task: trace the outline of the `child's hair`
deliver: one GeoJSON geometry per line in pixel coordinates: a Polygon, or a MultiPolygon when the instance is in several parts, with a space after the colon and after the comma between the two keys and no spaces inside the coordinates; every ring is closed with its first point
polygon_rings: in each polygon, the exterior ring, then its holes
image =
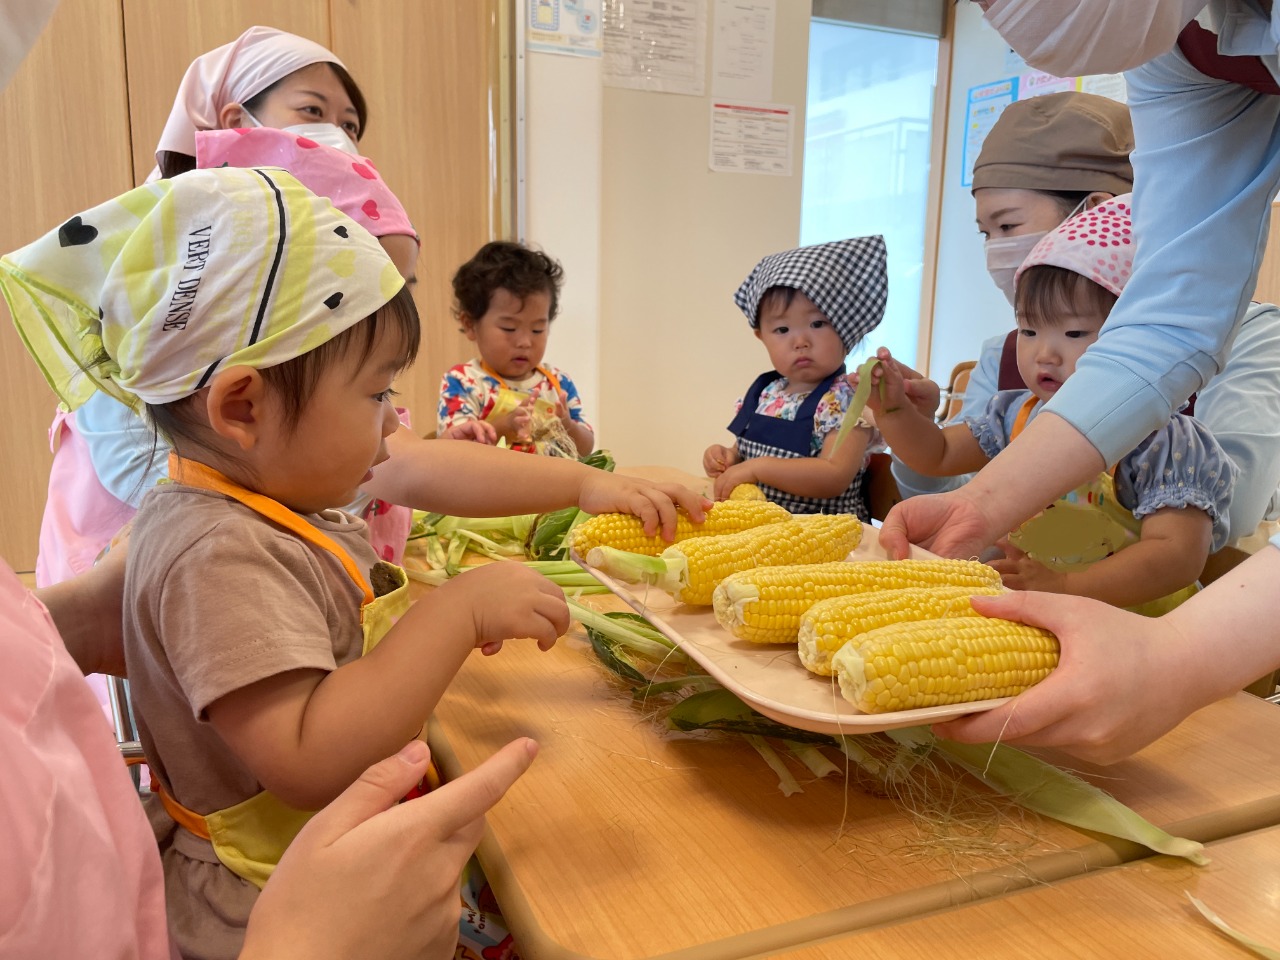
{"type": "MultiPolygon", "coordinates": [[[[368,114],[367,102],[360,88],[351,75],[342,65],[332,62],[327,62],[343,87],[357,113],[360,138],[367,132],[368,114]]],[[[157,165],[162,179],[167,179],[197,169],[197,162],[195,157],[177,151],[160,151],[157,155],[157,165]]],[[[242,107],[250,113],[255,114],[266,98],[289,75],[285,76],[261,90],[243,103],[242,107]]]]}
{"type": "MultiPolygon", "coordinates": [[[[399,336],[403,350],[404,366],[408,367],[415,360],[420,344],[421,331],[416,306],[406,285],[390,300],[371,315],[305,354],[273,366],[262,368],[260,372],[266,385],[279,396],[283,409],[284,422],[289,432],[296,428],[323,372],[339,360],[350,356],[353,351],[359,351],[359,366],[369,358],[380,333],[399,336]]],[[[188,445],[208,449],[210,445],[207,429],[193,411],[194,395],[170,403],[146,406],[146,411],[153,428],[167,439],[179,455],[185,455],[180,447],[188,445]]]]}
{"type": "Polygon", "coordinates": [[[1036,264],[1026,269],[1017,279],[1015,295],[1015,311],[1019,320],[1031,328],[1049,328],[1061,326],[1064,318],[1089,313],[1108,317],[1117,300],[1116,295],[1091,279],[1077,272],[1049,264],[1036,264]]]}
{"type": "Polygon", "coordinates": [[[761,297],[756,309],[755,326],[759,326],[766,307],[772,310],[784,311],[790,307],[798,291],[795,287],[776,285],[768,288],[761,297]]]}
{"type": "Polygon", "coordinates": [[[480,319],[488,310],[493,293],[503,288],[522,301],[533,293],[547,293],[550,300],[548,319],[554,320],[558,311],[558,297],[563,278],[563,269],[557,261],[543,252],[509,241],[494,241],[485,244],[474,256],[457,270],[452,281],[456,303],[454,316],[461,321],[480,319]]]}

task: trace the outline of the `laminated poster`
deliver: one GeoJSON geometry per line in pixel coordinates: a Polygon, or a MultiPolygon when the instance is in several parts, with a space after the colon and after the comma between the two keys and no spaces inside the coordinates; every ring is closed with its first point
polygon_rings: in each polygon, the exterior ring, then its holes
{"type": "Polygon", "coordinates": [[[603,73],[605,85],[646,91],[701,96],[705,94],[707,9],[707,0],[604,0],[602,13],[604,58],[603,73]]]}
{"type": "Polygon", "coordinates": [[[529,19],[525,45],[529,51],[597,58],[602,55],[601,0],[527,0],[529,19]]]}

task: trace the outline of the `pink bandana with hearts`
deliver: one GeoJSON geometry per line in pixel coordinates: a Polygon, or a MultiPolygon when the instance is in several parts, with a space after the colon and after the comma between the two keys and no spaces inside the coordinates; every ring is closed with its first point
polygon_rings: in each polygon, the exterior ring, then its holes
{"type": "Polygon", "coordinates": [[[1135,243],[1132,228],[1132,194],[1125,194],[1106,201],[1065,221],[1039,241],[1015,273],[1015,283],[1028,268],[1040,264],[1057,266],[1084,276],[1116,295],[1120,295],[1132,272],[1135,243]]]}
{"type": "Polygon", "coordinates": [[[284,130],[262,127],[254,128],[202,131],[195,134],[197,168],[206,169],[228,166],[241,168],[282,167],[315,194],[327,198],[338,208],[377,237],[388,235],[409,235],[418,238],[404,208],[379,175],[371,160],[350,154],[284,130]]]}

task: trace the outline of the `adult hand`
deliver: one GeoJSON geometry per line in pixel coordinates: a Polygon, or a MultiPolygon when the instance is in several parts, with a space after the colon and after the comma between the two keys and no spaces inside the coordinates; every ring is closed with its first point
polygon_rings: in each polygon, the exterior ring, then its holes
{"type": "Polygon", "coordinates": [[[579,492],[579,508],[590,514],[616,512],[633,514],[639,518],[647,535],[658,533],[669,542],[674,538],[676,531],[677,507],[681,508],[695,524],[705,521],[705,512],[713,502],[696,492],[676,483],[657,483],[589,468],[579,492]]]}
{"type": "Polygon", "coordinates": [[[464,420],[453,424],[444,431],[438,435],[437,439],[458,440],[468,440],[484,444],[492,445],[496,443],[498,435],[493,425],[486,421],[476,420],[464,420]]]}
{"type": "Polygon", "coordinates": [[[1005,532],[995,529],[977,501],[967,494],[967,487],[960,490],[940,494],[912,497],[894,506],[887,515],[879,532],[879,542],[892,559],[902,559],[908,555],[910,545],[915,544],[942,556],[953,558],[975,558],[999,536],[1005,532]]]}
{"type": "Polygon", "coordinates": [[[537,641],[540,649],[548,651],[569,628],[570,618],[563,591],[544,576],[519,563],[498,562],[479,566],[449,580],[436,590],[448,592],[448,602],[472,613],[475,642],[485,656],[500,652],[504,640],[529,637],[537,641]]]}
{"type": "Polygon", "coordinates": [[[360,779],[311,820],[289,848],[255,904],[240,960],[341,960],[362,955],[389,960],[445,960],[454,956],[458,936],[460,872],[482,836],[484,815],[528,768],[537,752],[535,741],[523,739],[510,743],[472,771],[422,797],[397,805],[397,801],[422,779],[430,756],[426,744],[412,740],[400,753],[369,768],[360,779]]]}
{"type": "Polygon", "coordinates": [[[1184,693],[1181,653],[1190,641],[1169,618],[1146,618],[1098,601],[1069,595],[1018,592],[992,597],[973,597],[972,604],[979,613],[1046,627],[1056,634],[1061,644],[1060,665],[1044,680],[997,709],[933,726],[937,735],[962,742],[1057,747],[1088,761],[1106,764],[1125,758],[1169,731],[1201,704],[1184,693]]]}

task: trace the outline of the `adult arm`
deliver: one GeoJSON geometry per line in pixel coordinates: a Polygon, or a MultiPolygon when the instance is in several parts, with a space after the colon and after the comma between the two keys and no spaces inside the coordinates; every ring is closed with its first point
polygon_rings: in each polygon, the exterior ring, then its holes
{"type": "Polygon", "coordinates": [[[964,742],[1004,742],[1017,746],[1054,746],[1093,762],[1111,763],[1127,757],[1172,729],[1192,712],[1238,690],[1265,673],[1280,667],[1280,597],[1274,587],[1280,579],[1280,552],[1273,543],[1168,614],[1153,620],[1092,600],[1055,594],[1013,593],[999,597],[973,599],[979,613],[1045,626],[1057,635],[1062,647],[1060,665],[1045,680],[995,710],[934,726],[939,735],[964,742]]]}
{"type": "Polygon", "coordinates": [[[80,575],[57,584],[34,591],[51,615],[65,646],[83,674],[103,673],[122,677],[126,675],[123,648],[122,612],[126,546],[122,543],[109,551],[99,563],[80,575]]]}

